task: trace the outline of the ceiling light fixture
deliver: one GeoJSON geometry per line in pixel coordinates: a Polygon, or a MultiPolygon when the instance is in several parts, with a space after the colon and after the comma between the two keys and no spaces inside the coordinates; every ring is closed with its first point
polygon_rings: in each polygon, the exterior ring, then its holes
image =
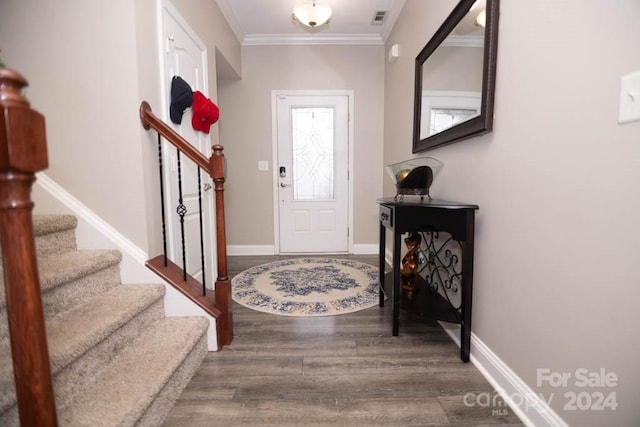
{"type": "Polygon", "coordinates": [[[316,0],[312,0],[299,3],[294,7],[292,17],[294,19],[309,27],[314,27],[322,25],[328,22],[332,14],[332,10],[328,5],[322,4],[317,4],[316,0]]]}

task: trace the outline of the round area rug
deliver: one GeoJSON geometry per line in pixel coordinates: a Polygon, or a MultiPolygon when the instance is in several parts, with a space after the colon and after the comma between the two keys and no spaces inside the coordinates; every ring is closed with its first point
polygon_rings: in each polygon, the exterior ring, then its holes
{"type": "Polygon", "coordinates": [[[254,310],[288,316],[323,316],[349,313],[375,306],[379,301],[379,281],[378,268],[364,263],[346,259],[320,258],[302,258],[278,261],[254,267],[239,274],[232,279],[232,296],[234,301],[254,310]]]}

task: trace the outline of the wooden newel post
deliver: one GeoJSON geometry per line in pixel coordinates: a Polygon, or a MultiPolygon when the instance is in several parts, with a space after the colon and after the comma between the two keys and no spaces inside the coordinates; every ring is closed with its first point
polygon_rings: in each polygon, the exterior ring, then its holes
{"type": "Polygon", "coordinates": [[[222,321],[217,325],[218,345],[229,345],[233,338],[233,328],[231,304],[232,304],[231,288],[227,270],[226,233],[225,226],[224,191],[224,186],[226,171],[226,166],[223,151],[224,149],[222,145],[213,145],[213,153],[210,159],[210,173],[214,182],[216,205],[217,259],[218,277],[215,284],[215,292],[216,306],[223,312],[222,321]]]}
{"type": "Polygon", "coordinates": [[[31,109],[28,101],[22,94],[22,89],[28,82],[17,72],[0,67],[0,108],[2,115],[0,119],[0,235],[4,268],[4,281],[6,296],[6,305],[13,361],[17,397],[21,426],[56,426],[57,422],[39,281],[33,232],[32,217],[33,203],[30,198],[32,185],[35,180],[35,173],[48,167],[44,118],[41,114],[31,109]]]}

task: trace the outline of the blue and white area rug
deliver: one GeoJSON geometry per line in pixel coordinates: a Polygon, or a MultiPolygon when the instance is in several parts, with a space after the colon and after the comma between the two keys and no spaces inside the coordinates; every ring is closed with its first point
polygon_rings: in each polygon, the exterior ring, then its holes
{"type": "Polygon", "coordinates": [[[301,258],[278,261],[254,267],[239,274],[232,279],[232,296],[234,301],[249,308],[260,311],[288,316],[325,316],[349,313],[375,306],[379,301],[379,268],[363,263],[346,259],[322,258],[301,258]]]}

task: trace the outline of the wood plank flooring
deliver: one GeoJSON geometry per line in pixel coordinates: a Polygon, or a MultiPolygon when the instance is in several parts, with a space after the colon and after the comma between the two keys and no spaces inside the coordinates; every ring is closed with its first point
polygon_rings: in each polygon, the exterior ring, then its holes
{"type": "MultiPolygon", "coordinates": [[[[402,318],[399,337],[391,337],[390,304],[344,315],[308,318],[280,316],[254,311],[234,303],[234,342],[219,352],[210,352],[167,417],[165,426],[398,426],[521,426],[519,419],[499,398],[491,406],[486,399],[492,400],[498,395],[471,363],[461,363],[459,349],[436,322],[417,322],[402,318]]],[[[235,257],[229,257],[230,277],[250,267],[288,257],[235,257]]],[[[345,257],[377,266],[377,255],[345,257]]]]}

